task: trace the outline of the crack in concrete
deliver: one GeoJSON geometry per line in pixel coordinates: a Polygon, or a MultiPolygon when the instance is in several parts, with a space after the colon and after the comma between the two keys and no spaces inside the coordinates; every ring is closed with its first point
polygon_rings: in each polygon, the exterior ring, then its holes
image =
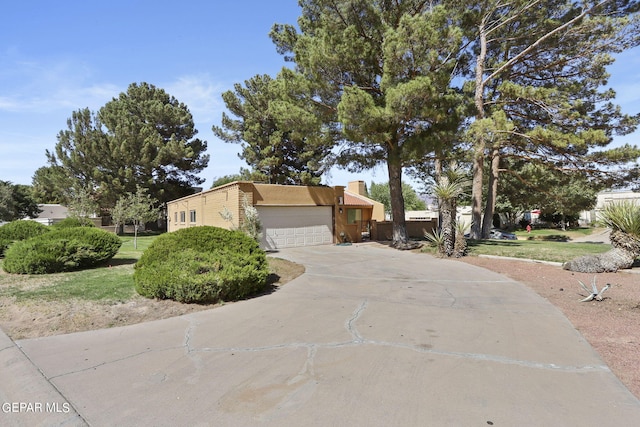
{"type": "MultiPolygon", "coordinates": [[[[509,279],[495,280],[472,280],[450,279],[435,279],[431,278],[427,279],[423,279],[412,277],[400,278],[396,276],[392,277],[378,276],[366,278],[367,282],[381,281],[386,282],[391,280],[397,282],[426,283],[462,283],[460,284],[469,283],[473,284],[496,283],[515,283],[514,281],[509,279]]],[[[336,279],[344,279],[352,281],[362,280],[362,276],[337,275],[311,272],[305,272],[305,276],[315,276],[336,279]]]]}
{"type": "Polygon", "coordinates": [[[348,319],[345,325],[347,331],[351,334],[354,339],[353,342],[356,343],[362,343],[363,339],[354,324],[358,319],[362,313],[366,308],[369,302],[365,299],[354,312],[351,318],[348,319]]]}
{"type": "Polygon", "coordinates": [[[308,348],[309,355],[305,364],[304,371],[309,363],[313,363],[313,358],[319,349],[332,349],[352,347],[367,345],[405,349],[420,353],[479,361],[487,361],[501,364],[514,365],[528,368],[568,372],[573,373],[611,371],[607,365],[595,365],[573,366],[514,359],[497,355],[440,350],[421,346],[397,342],[378,341],[364,338],[357,329],[355,323],[361,316],[368,306],[368,300],[363,300],[354,311],[352,316],[345,321],[345,327],[352,337],[351,341],[328,343],[306,343],[300,342],[279,344],[255,347],[200,348],[192,351],[211,352],[255,352],[288,349],[308,348]]]}
{"type": "Polygon", "coordinates": [[[66,372],[53,376],[46,378],[50,380],[88,371],[93,370],[100,367],[134,358],[149,353],[161,351],[175,350],[184,346],[175,346],[173,347],[164,348],[158,349],[153,349],[149,348],[143,351],[123,357],[117,359],[106,361],[80,369],[72,371],[66,372]]]}
{"type": "MultiPolygon", "coordinates": [[[[380,341],[364,338],[357,329],[356,323],[368,306],[368,300],[364,299],[357,307],[351,316],[345,321],[344,326],[352,337],[350,341],[320,343],[294,342],[252,347],[208,347],[196,348],[192,347],[192,341],[197,327],[193,319],[189,319],[189,324],[185,330],[183,342],[181,346],[168,347],[160,349],[149,349],[117,359],[107,361],[78,370],[64,373],[48,378],[50,380],[95,369],[102,366],[134,358],[152,352],[172,350],[182,348],[190,358],[197,357],[198,353],[207,353],[260,352],[277,350],[306,348],[308,353],[307,357],[301,371],[291,381],[302,376],[313,378],[315,374],[313,370],[315,356],[319,349],[333,349],[355,347],[366,345],[396,348],[414,351],[419,353],[472,360],[519,366],[527,368],[560,371],[571,373],[594,372],[611,372],[607,365],[590,365],[580,366],[562,365],[515,359],[503,356],[487,354],[440,350],[417,345],[413,345],[399,342],[380,341]]],[[[454,300],[453,305],[455,304],[455,297],[451,296],[454,300]]],[[[199,362],[195,367],[199,369],[199,362]]]]}

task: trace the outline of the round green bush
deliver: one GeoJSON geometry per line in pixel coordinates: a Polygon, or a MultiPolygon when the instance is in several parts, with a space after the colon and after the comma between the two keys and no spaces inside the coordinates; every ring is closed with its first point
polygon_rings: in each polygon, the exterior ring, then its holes
{"type": "Polygon", "coordinates": [[[84,217],[68,217],[55,224],[54,227],[59,229],[63,228],[82,227],[95,227],[95,225],[91,219],[84,217]]]}
{"type": "Polygon", "coordinates": [[[265,252],[259,248],[258,243],[240,231],[232,231],[210,226],[203,226],[183,229],[159,236],[144,253],[135,266],[134,279],[137,292],[145,297],[174,300],[187,303],[200,303],[237,300],[248,296],[264,289],[269,272],[265,252]]]}
{"type": "Polygon", "coordinates": [[[11,243],[15,241],[20,241],[44,234],[50,231],[50,228],[42,224],[32,220],[15,220],[0,227],[0,256],[2,256],[11,243]]]}
{"type": "Polygon", "coordinates": [[[6,252],[3,268],[7,273],[28,274],[43,274],[75,270],[93,267],[112,258],[116,254],[122,243],[119,237],[109,232],[96,228],[80,227],[55,230],[45,234],[12,244],[6,252]]]}

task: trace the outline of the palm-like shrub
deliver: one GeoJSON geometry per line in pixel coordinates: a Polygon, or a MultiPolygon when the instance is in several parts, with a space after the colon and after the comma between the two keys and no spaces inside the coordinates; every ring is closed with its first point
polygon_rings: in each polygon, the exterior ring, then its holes
{"type": "Polygon", "coordinates": [[[625,201],[626,202],[614,203],[606,206],[601,213],[601,223],[611,229],[610,238],[613,249],[603,254],[580,257],[566,263],[563,269],[581,272],[611,272],[632,267],[636,258],[640,256],[640,205],[625,201]]]}
{"type": "Polygon", "coordinates": [[[436,247],[439,255],[444,256],[445,252],[444,248],[445,242],[445,238],[441,228],[439,231],[438,229],[434,229],[431,233],[427,232],[424,233],[424,237],[431,243],[431,245],[436,247]]]}
{"type": "Polygon", "coordinates": [[[137,293],[150,298],[169,299],[189,303],[200,303],[235,300],[254,294],[264,288],[269,272],[265,254],[256,241],[240,231],[207,226],[200,226],[183,229],[159,236],[144,253],[135,267],[134,279],[137,293]]]}
{"type": "Polygon", "coordinates": [[[464,243],[465,251],[456,250],[456,241],[458,237],[456,230],[457,199],[467,190],[471,183],[462,169],[458,166],[456,162],[452,162],[449,166],[448,170],[440,176],[435,184],[432,188],[432,192],[438,199],[439,210],[442,222],[440,227],[443,241],[442,246],[442,252],[446,257],[457,256],[455,257],[463,256],[466,251],[466,242],[464,243]]]}
{"type": "Polygon", "coordinates": [[[606,206],[601,213],[601,218],[600,222],[605,226],[611,229],[611,240],[613,246],[625,249],[631,252],[635,252],[636,256],[640,256],[640,204],[636,204],[628,201],[618,203],[614,203],[606,206]]]}

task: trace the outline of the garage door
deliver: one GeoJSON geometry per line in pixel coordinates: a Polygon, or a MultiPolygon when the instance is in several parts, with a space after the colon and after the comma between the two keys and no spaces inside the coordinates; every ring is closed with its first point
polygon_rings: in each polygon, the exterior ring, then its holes
{"type": "Polygon", "coordinates": [[[269,251],[282,248],[328,244],[333,243],[333,218],[331,206],[291,207],[266,207],[256,206],[263,228],[262,246],[269,251]]]}

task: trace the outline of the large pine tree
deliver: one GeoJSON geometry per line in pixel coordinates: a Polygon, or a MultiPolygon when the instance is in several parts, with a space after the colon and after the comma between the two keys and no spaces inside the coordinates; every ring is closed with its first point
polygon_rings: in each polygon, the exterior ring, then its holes
{"type": "Polygon", "coordinates": [[[472,1],[447,1],[452,7],[462,6],[467,51],[474,67],[468,70],[471,79],[467,85],[474,100],[473,122],[468,136],[473,145],[473,211],[472,238],[487,237],[491,226],[497,193],[501,156],[511,156],[543,164],[548,168],[598,171],[600,166],[623,165],[636,159],[640,153],[633,147],[605,150],[614,135],[627,133],[635,129],[637,118],[624,115],[612,102],[615,94],[605,87],[608,76],[605,68],[613,62],[612,54],[637,45],[639,40],[637,2],[608,0],[574,2],[562,0],[542,1],[517,0],[507,3],[495,0],[472,1]],[[487,190],[483,192],[485,162],[490,164],[487,190]],[[483,194],[486,201],[482,217],[483,194]]]}
{"type": "MultiPolygon", "coordinates": [[[[59,185],[69,185],[91,191],[104,209],[112,207],[122,194],[135,192],[138,186],[149,190],[151,196],[163,202],[191,193],[193,186],[200,184],[205,180],[196,175],[208,165],[209,157],[205,152],[207,146],[206,142],[194,137],[197,133],[192,116],[187,107],[161,89],[147,83],[135,84],[101,108],[97,114],[93,114],[87,109],[76,111],[68,121],[68,129],[60,131],[54,152],[47,151],[48,160],[52,168],[64,172],[59,185]]],[[[54,178],[57,174],[46,174],[54,178]]]]}
{"type": "Polygon", "coordinates": [[[239,143],[243,146],[240,158],[244,159],[252,169],[250,174],[253,179],[275,184],[319,185],[329,163],[327,159],[331,153],[334,130],[323,123],[323,116],[327,115],[328,108],[313,101],[315,94],[311,83],[291,70],[284,69],[275,79],[267,75],[256,75],[242,84],[235,84],[234,90],[225,92],[222,96],[227,108],[234,118],[223,112],[222,126],[212,126],[213,133],[226,142],[239,143]]]}
{"type": "Polygon", "coordinates": [[[408,241],[404,219],[404,203],[402,195],[402,170],[420,153],[430,150],[439,133],[455,130],[458,126],[459,100],[457,92],[450,87],[456,69],[462,34],[459,28],[453,25],[445,8],[428,2],[413,0],[398,2],[300,0],[302,14],[298,21],[300,32],[290,25],[275,25],[271,34],[279,52],[289,56],[296,64],[297,70],[319,87],[319,102],[330,107],[335,113],[332,118],[344,132],[335,142],[339,147],[338,162],[354,171],[370,168],[378,164],[385,164],[388,171],[393,221],[393,245],[404,248],[408,241]]]}

